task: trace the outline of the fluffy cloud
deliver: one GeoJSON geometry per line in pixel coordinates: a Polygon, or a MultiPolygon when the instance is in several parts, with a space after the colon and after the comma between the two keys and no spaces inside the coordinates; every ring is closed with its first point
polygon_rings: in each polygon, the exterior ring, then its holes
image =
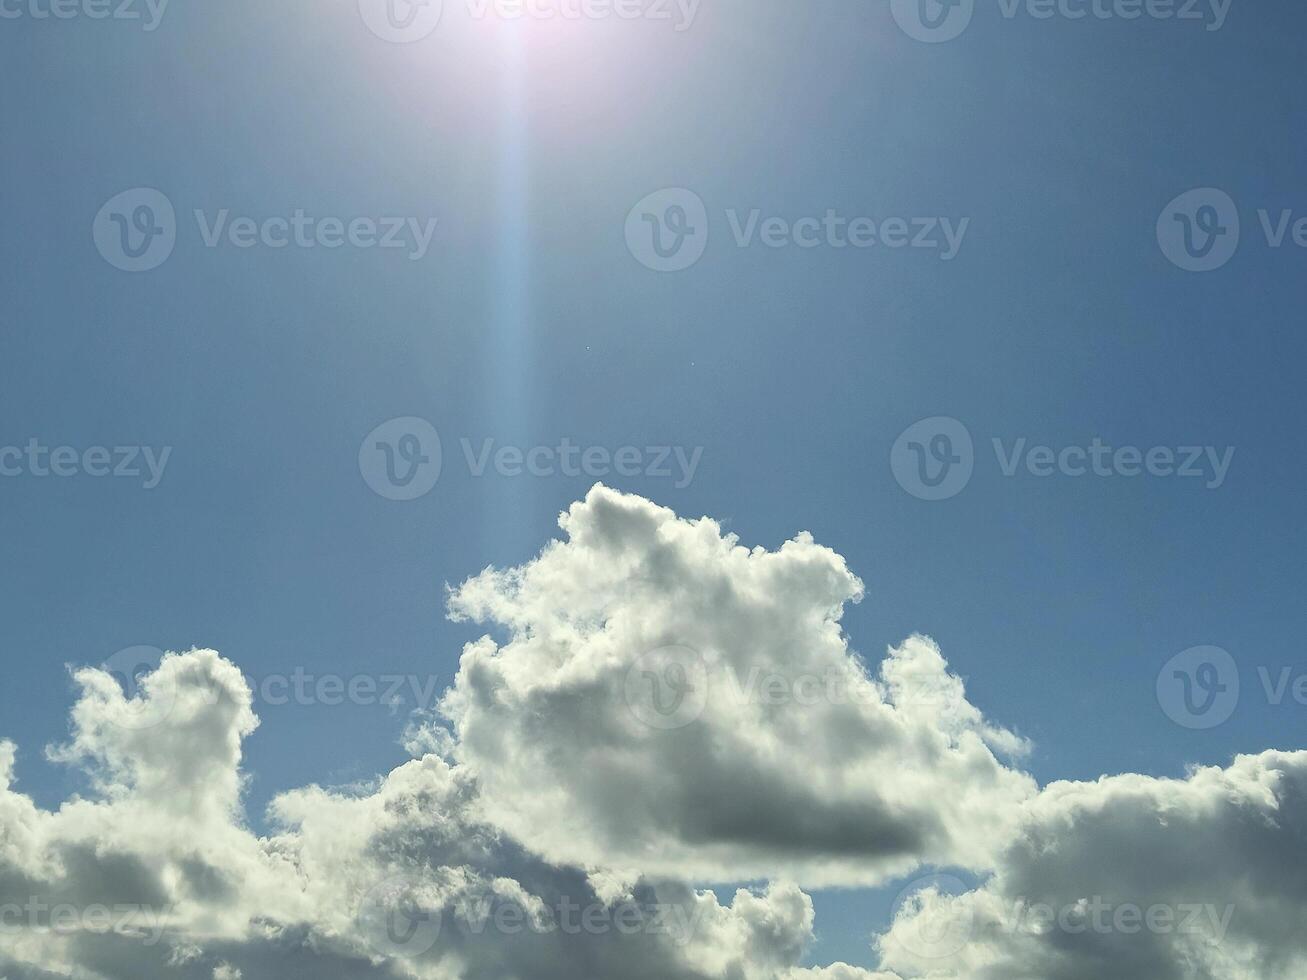
{"type": "Polygon", "coordinates": [[[484,572],[451,593],[452,615],[491,624],[492,634],[469,645],[442,707],[447,728],[429,722],[409,732],[415,758],[360,791],[296,788],[270,805],[271,836],[257,837],[243,823],[241,746],[258,724],[241,671],[210,650],[168,655],[129,698],[104,670],[79,670],[69,738],[48,756],[83,769],[92,791],[47,812],[16,788],[16,746],[0,740],[0,976],[10,980],[280,980],[350,978],[441,980],[905,980],[1098,980],[1287,980],[1307,974],[1307,753],[1267,753],[1170,781],[1130,775],[1044,788],[1001,760],[1025,749],[1020,739],[984,720],[929,639],[909,638],[871,672],[848,646],[838,620],[862,588],[839,556],[802,535],[773,552],[743,549],[710,520],[684,521],[646,501],[598,488],[562,518],[568,536],[519,569],[484,572]],[[799,885],[877,881],[926,864],[965,867],[971,887],[943,876],[906,898],[878,945],[881,970],[801,966],[814,934],[813,904],[799,885]],[[767,880],[724,901],[701,885],[767,880]]]}
{"type": "Polygon", "coordinates": [[[1307,974],[1307,794],[1307,753],[1271,753],[1237,759],[1228,769],[1201,768],[1182,781],[1126,775],[1088,783],[1054,783],[1027,807],[1022,825],[993,878],[978,890],[957,894],[931,887],[911,899],[880,944],[885,964],[907,976],[986,980],[1029,977],[1045,980],[1085,980],[1106,976],[1122,980],[1286,980],[1307,974]]]}
{"type": "Polygon", "coordinates": [[[585,870],[546,862],[483,818],[475,779],[469,771],[431,754],[404,764],[367,792],[346,793],[308,787],[279,796],[270,809],[278,834],[256,838],[240,822],[241,741],[256,726],[249,690],[237,668],[210,650],[168,655],[130,700],[102,670],[80,670],[71,739],[51,757],[85,767],[95,798],[70,800],[54,813],[41,810],[13,787],[15,746],[0,741],[0,975],[16,980],[56,977],[211,980],[319,978],[615,978],[690,980],[808,980],[797,964],[813,932],[812,902],[793,884],[738,891],[730,905],[676,881],[585,870]]]}
{"type": "Polygon", "coordinates": [[[456,683],[441,705],[454,730],[453,755],[479,780],[490,819],[550,859],[584,866],[625,867],[701,881],[745,880],[780,875],[812,886],[877,883],[923,862],[985,869],[993,864],[995,844],[1009,836],[1018,804],[1036,792],[1033,780],[1000,760],[1023,750],[1020,739],[985,722],[931,641],[917,636],[892,652],[876,674],[851,650],[839,626],[844,605],[862,598],[862,584],[839,555],[802,533],[775,552],[743,547],[710,519],[685,520],[645,500],[597,487],[559,521],[567,536],[518,569],[485,571],[451,593],[453,616],[491,624],[500,639],[488,636],[465,649],[456,683]]]}

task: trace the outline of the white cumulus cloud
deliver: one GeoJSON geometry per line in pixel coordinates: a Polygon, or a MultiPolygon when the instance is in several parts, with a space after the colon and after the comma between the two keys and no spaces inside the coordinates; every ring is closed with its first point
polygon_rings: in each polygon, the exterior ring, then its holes
{"type": "Polygon", "coordinates": [[[1073,980],[1110,976],[1117,980],[1291,980],[1307,975],[1307,765],[1307,752],[1239,756],[1229,768],[1201,767],[1182,780],[1123,775],[1089,783],[1054,783],[1029,804],[996,874],[979,889],[955,895],[929,888],[908,905],[879,944],[886,964],[906,976],[959,980],[1004,980],[1015,977],[1073,980]]]}
{"type": "Polygon", "coordinates": [[[68,739],[48,749],[49,759],[84,770],[90,790],[46,811],[21,791],[18,747],[0,740],[0,976],[8,980],[324,980],[373,977],[424,980],[944,980],[1292,980],[1307,973],[1307,753],[1262,753],[1174,780],[1127,775],[1039,788],[1017,765],[1026,743],[981,715],[930,639],[912,636],[876,663],[861,658],[839,626],[843,610],[864,588],[839,555],[802,534],[773,551],[745,548],[710,519],[684,520],[650,502],[598,487],[561,518],[565,535],[520,568],[484,571],[450,592],[451,615],[486,624],[487,634],[467,646],[438,718],[424,718],[407,733],[415,758],[360,790],[299,786],[272,801],[267,836],[249,830],[243,805],[242,743],[259,725],[242,672],[212,650],[167,655],[129,697],[105,670],[79,670],[68,739]],[[849,965],[805,966],[817,927],[807,887],[895,882],[927,873],[929,885],[907,896],[875,948],[880,973],[849,965]]]}
{"type": "Polygon", "coordinates": [[[987,868],[1019,805],[1036,791],[1034,781],[1004,760],[1025,747],[1015,735],[985,722],[931,640],[914,636],[877,665],[856,655],[839,625],[845,603],[861,599],[863,586],[838,554],[802,533],[775,551],[745,548],[710,519],[686,520],[643,499],[597,487],[559,521],[567,536],[521,567],[486,571],[452,592],[453,615],[490,624],[494,632],[465,649],[456,683],[441,705],[455,730],[454,756],[477,777],[490,819],[550,859],[586,866],[627,867],[703,881],[743,880],[780,875],[807,885],[871,884],[927,862],[987,868]]]}

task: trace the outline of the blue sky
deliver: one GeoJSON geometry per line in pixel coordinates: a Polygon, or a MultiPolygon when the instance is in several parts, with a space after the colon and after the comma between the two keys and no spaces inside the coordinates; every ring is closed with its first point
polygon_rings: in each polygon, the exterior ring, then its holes
{"type": "MultiPolygon", "coordinates": [[[[64,665],[98,663],[124,647],[216,648],[255,677],[278,672],[413,674],[447,686],[476,627],[445,621],[445,590],[484,568],[524,562],[557,533],[556,516],[595,482],[590,476],[473,474],[460,445],[702,448],[693,478],[607,475],[603,481],[691,516],[712,515],[747,545],[773,548],[803,529],[844,556],[868,589],[843,620],[853,647],[874,661],[913,631],[933,636],[985,715],[1033,740],[1029,769],[1042,782],[1124,772],[1165,775],[1300,740],[1305,707],[1260,696],[1257,672],[1303,661],[1302,399],[1304,248],[1267,245],[1257,211],[1307,218],[1307,147],[1296,77],[1307,14],[1299,4],[1234,2],[1224,22],[1006,16],[997,0],[981,0],[961,37],[934,45],[907,36],[885,2],[784,4],[704,0],[689,28],[652,20],[498,24],[448,0],[440,26],[423,41],[391,45],[369,32],[354,4],[172,2],[153,32],[130,20],[0,20],[5,301],[0,308],[0,445],[173,447],[157,488],[132,479],[0,477],[0,649],[6,665],[0,733],[20,741],[20,785],[48,807],[79,786],[38,749],[65,736],[74,689],[64,665]],[[1235,448],[1221,486],[1178,477],[1004,476],[990,441],[1087,447],[1096,437],[1113,446],[1235,448]],[[969,219],[956,257],[925,249],[736,246],[730,221],[757,209],[761,220],[825,215],[969,219]],[[437,224],[424,256],[383,248],[206,247],[194,210],[233,218],[397,216],[437,224]],[[1171,656],[1206,643],[1227,649],[1239,665],[1245,695],[1229,722],[1207,731],[1179,727],[1159,708],[1154,682],[1171,656]],[[160,190],[177,210],[177,245],[157,269],[124,273],[97,252],[91,225],[107,200],[140,186],[160,190]],[[1221,188],[1237,204],[1243,239],[1229,263],[1208,273],[1180,270],[1158,245],[1157,217],[1183,191],[1221,188]],[[957,418],[975,439],[975,475],[956,497],[926,502],[903,490],[889,463],[896,438],[915,421],[957,418]],[[411,502],[385,499],[360,474],[359,447],[374,428],[400,416],[427,419],[440,434],[444,465],[432,491],[411,502]],[[627,244],[624,223],[638,201],[665,188],[688,188],[704,203],[710,233],[702,258],[678,273],[649,270],[627,244]]],[[[262,727],[245,743],[252,821],[274,794],[310,782],[341,785],[401,763],[405,709],[259,705],[262,727]]],[[[870,964],[866,936],[884,922],[890,890],[817,893],[818,961],[870,964]]]]}

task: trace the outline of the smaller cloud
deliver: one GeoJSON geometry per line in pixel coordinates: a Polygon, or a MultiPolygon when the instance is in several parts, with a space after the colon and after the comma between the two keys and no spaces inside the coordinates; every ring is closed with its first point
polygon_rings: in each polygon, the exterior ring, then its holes
{"type": "Polygon", "coordinates": [[[1295,980],[1307,973],[1307,892],[1301,870],[1307,860],[1307,751],[1239,757],[1229,768],[1201,767],[1181,781],[1125,774],[1091,783],[1055,782],[1025,807],[1022,823],[992,878],[982,888],[959,895],[928,888],[907,904],[878,944],[884,966],[911,978],[928,976],[942,980],[1001,980],[1012,977],[1070,980],[1108,975],[1118,980],[1295,980]]]}

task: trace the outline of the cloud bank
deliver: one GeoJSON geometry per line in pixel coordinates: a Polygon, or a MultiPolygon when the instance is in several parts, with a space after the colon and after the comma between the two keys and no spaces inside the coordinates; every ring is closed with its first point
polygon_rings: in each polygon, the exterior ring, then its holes
{"type": "Polygon", "coordinates": [[[290,980],[294,978],[848,980],[1039,978],[1043,980],[1285,980],[1304,974],[1307,753],[1268,753],[1171,781],[1129,775],[1041,789],[1018,766],[1025,742],[980,714],[932,641],[913,636],[871,666],[851,648],[839,618],[863,587],[837,554],[802,534],[775,551],[744,548],[710,519],[684,520],[650,502],[598,487],[560,518],[564,536],[520,568],[484,571],[450,592],[451,616],[486,624],[487,635],[467,645],[438,717],[421,719],[407,734],[415,758],[362,789],[298,788],[273,800],[266,837],[245,825],[241,744],[259,725],[240,670],[211,650],[168,655],[130,699],[106,671],[78,670],[69,737],[47,755],[84,771],[91,791],[48,812],[16,786],[16,746],[0,740],[0,978],[290,980]],[[804,967],[814,933],[813,903],[802,888],[894,882],[950,867],[979,886],[932,886],[909,894],[874,947],[880,973],[843,964],[804,967]],[[705,886],[736,888],[729,904],[705,886]]]}
{"type": "Polygon", "coordinates": [[[255,728],[250,692],[236,667],[209,650],[167,656],[132,704],[107,673],[81,670],[71,741],[50,754],[86,768],[97,798],[68,800],[57,812],[44,812],[12,787],[15,746],[0,742],[0,976],[17,977],[71,976],[116,978],[471,977],[803,978],[795,967],[812,935],[812,901],[792,883],[739,891],[729,906],[678,881],[613,876],[545,862],[485,819],[472,773],[433,754],[399,767],[368,792],[343,793],[310,786],[279,796],[270,809],[279,833],[259,839],[242,826],[239,805],[241,739],[255,728]],[[171,706],[165,721],[146,729],[136,725],[165,690],[171,706]]]}

